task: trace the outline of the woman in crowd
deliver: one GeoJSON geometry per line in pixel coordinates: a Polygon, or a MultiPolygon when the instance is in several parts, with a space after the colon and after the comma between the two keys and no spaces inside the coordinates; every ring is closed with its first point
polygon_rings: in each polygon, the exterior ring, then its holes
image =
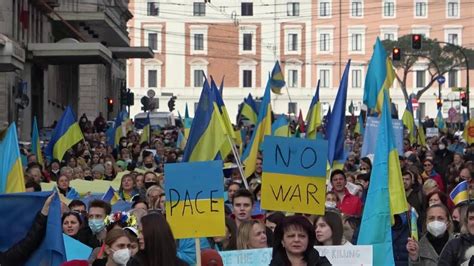
{"type": "Polygon", "coordinates": [[[316,245],[322,245],[326,246],[333,245],[343,245],[343,226],[342,219],[340,214],[334,211],[326,211],[324,216],[318,216],[315,221],[314,226],[314,230],[316,237],[316,245]]]}
{"type": "Polygon", "coordinates": [[[169,225],[163,215],[155,212],[142,217],[138,237],[140,250],[139,251],[130,263],[129,266],[173,266],[187,265],[176,256],[177,251],[176,247],[176,243],[169,225]]]}
{"type": "Polygon", "coordinates": [[[104,165],[105,169],[104,176],[104,180],[112,180],[114,179],[116,175],[116,171],[115,169],[112,161],[106,161],[104,165]]]}
{"type": "Polygon", "coordinates": [[[152,186],[160,186],[159,180],[157,175],[153,172],[149,171],[144,174],[144,186],[147,190],[152,186]]]}
{"type": "Polygon", "coordinates": [[[314,249],[315,241],[315,236],[313,232],[311,223],[307,219],[302,216],[290,216],[284,218],[282,222],[275,228],[275,239],[270,266],[304,265],[313,266],[327,266],[331,265],[326,258],[319,255],[318,251],[314,249]]]}
{"type": "Polygon", "coordinates": [[[235,223],[231,218],[227,217],[225,217],[225,219],[226,231],[224,236],[214,237],[212,237],[208,238],[211,248],[215,249],[219,251],[224,251],[235,250],[236,248],[236,241],[237,231],[235,223]]]}
{"type": "Polygon", "coordinates": [[[68,212],[63,214],[62,219],[62,225],[63,233],[71,237],[76,238],[79,231],[82,226],[82,220],[80,215],[78,212],[72,211],[73,212],[68,212]]]}
{"type": "Polygon", "coordinates": [[[79,193],[74,189],[75,188],[70,187],[70,182],[67,176],[63,175],[62,175],[58,178],[57,183],[57,187],[60,193],[69,199],[79,199],[80,197],[79,193]]]}
{"type": "Polygon", "coordinates": [[[55,159],[53,159],[49,166],[49,170],[48,172],[50,181],[57,181],[58,178],[60,174],[60,164],[59,160],[55,159]]]}
{"type": "Polygon", "coordinates": [[[239,250],[246,249],[267,248],[267,240],[266,229],[264,224],[258,220],[252,220],[246,221],[241,223],[238,229],[237,240],[237,249],[239,250]]]}
{"type": "Polygon", "coordinates": [[[107,233],[104,243],[104,247],[99,254],[97,259],[92,263],[92,266],[118,266],[127,265],[127,264],[131,257],[131,242],[128,235],[124,230],[120,229],[113,229],[107,233]]]}
{"type": "Polygon", "coordinates": [[[279,225],[284,218],[285,216],[286,215],[282,212],[277,211],[272,213],[266,217],[265,222],[266,227],[270,229],[273,233],[278,223],[279,225]]]}
{"type": "Polygon", "coordinates": [[[160,197],[162,193],[164,193],[163,189],[157,185],[152,185],[154,186],[149,187],[146,192],[146,198],[148,205],[149,209],[154,209],[156,204],[160,197]]]}
{"type": "Polygon", "coordinates": [[[409,256],[411,265],[421,265],[425,266],[432,265],[438,265],[439,256],[442,250],[448,241],[453,238],[451,231],[452,224],[449,212],[446,206],[442,204],[435,204],[428,207],[424,227],[426,231],[426,234],[422,236],[419,242],[412,238],[409,238],[406,246],[409,256]]]}
{"type": "Polygon", "coordinates": [[[140,190],[144,189],[144,175],[140,173],[137,173],[135,177],[136,186],[138,190],[140,190]]]}
{"type": "Polygon", "coordinates": [[[133,176],[130,174],[126,174],[122,176],[121,183],[118,193],[122,200],[129,202],[135,195],[139,194],[138,190],[136,188],[135,182],[133,176]]]}
{"type": "Polygon", "coordinates": [[[326,196],[325,207],[328,208],[336,209],[337,204],[339,203],[339,199],[337,195],[334,191],[328,191],[326,194],[326,196]]]}
{"type": "Polygon", "coordinates": [[[445,188],[441,175],[437,173],[434,169],[434,163],[432,159],[425,159],[423,162],[423,166],[424,170],[422,174],[422,178],[424,182],[425,181],[429,179],[433,179],[437,184],[439,190],[445,192],[445,188]]]}

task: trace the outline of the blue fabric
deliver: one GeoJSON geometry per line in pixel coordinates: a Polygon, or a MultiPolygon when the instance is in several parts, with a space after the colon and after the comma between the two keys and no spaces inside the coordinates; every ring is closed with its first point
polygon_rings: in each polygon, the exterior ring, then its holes
{"type": "MultiPolygon", "coordinates": [[[[2,219],[0,219],[0,228],[5,229],[0,231],[0,250],[6,250],[25,237],[33,224],[37,214],[42,208],[47,198],[52,192],[33,192],[29,193],[0,194],[0,212],[2,215],[2,219]]],[[[59,197],[56,195],[50,205],[46,228],[46,234],[42,243],[36,251],[32,255],[25,266],[42,265],[47,265],[58,266],[66,260],[65,248],[63,243],[61,219],[61,214],[59,197]]]]}
{"type": "Polygon", "coordinates": [[[80,199],[80,195],[79,194],[75,189],[71,187],[69,191],[66,194],[66,198],[73,200],[76,199],[80,199]]]}
{"type": "MultiPolygon", "coordinates": [[[[182,260],[190,265],[192,265],[196,264],[196,252],[195,239],[193,238],[188,238],[184,239],[179,239],[179,243],[177,249],[177,256],[182,260]]],[[[200,249],[202,250],[206,249],[210,249],[211,247],[207,239],[208,238],[200,238],[200,249]]]]}

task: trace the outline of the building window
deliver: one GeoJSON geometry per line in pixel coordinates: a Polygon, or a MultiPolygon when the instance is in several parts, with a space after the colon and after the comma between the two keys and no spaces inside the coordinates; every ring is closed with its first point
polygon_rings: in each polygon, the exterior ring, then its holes
{"type": "Polygon", "coordinates": [[[321,33],[320,36],[319,45],[320,51],[330,51],[330,34],[328,33],[321,33]]]}
{"type": "Polygon", "coordinates": [[[352,0],[351,3],[351,17],[362,17],[363,15],[363,5],[362,0],[352,0]]]}
{"type": "Polygon", "coordinates": [[[246,88],[251,88],[252,86],[252,70],[243,70],[243,87],[246,88]]]}
{"type": "Polygon", "coordinates": [[[352,88],[361,88],[362,86],[362,70],[358,69],[353,69],[351,74],[352,78],[352,88]]]}
{"type": "Polygon", "coordinates": [[[448,36],[448,43],[455,44],[453,45],[458,45],[458,34],[454,33],[449,33],[448,36]]]}
{"type": "Polygon", "coordinates": [[[447,17],[450,18],[458,18],[459,16],[459,0],[448,0],[447,3],[447,17]]]}
{"type": "Polygon", "coordinates": [[[153,50],[158,50],[158,34],[156,33],[148,33],[148,46],[153,50]]]}
{"type": "Polygon", "coordinates": [[[194,72],[194,87],[201,87],[203,86],[204,78],[204,71],[200,69],[195,69],[194,72]]]}
{"type": "Polygon", "coordinates": [[[197,51],[203,51],[204,49],[204,34],[194,34],[194,50],[197,51]]]}
{"type": "Polygon", "coordinates": [[[252,51],[252,37],[253,37],[251,33],[244,33],[243,36],[243,51],[252,51]]]}
{"type": "Polygon", "coordinates": [[[241,15],[244,16],[253,16],[253,3],[251,2],[244,2],[242,3],[241,4],[241,15]]]}
{"type": "Polygon", "coordinates": [[[417,70],[416,73],[416,88],[424,88],[425,86],[425,71],[423,70],[417,70]]]}
{"type": "Polygon", "coordinates": [[[383,5],[383,16],[386,17],[394,17],[395,15],[395,2],[392,0],[384,0],[383,5]]]}
{"type": "Polygon", "coordinates": [[[328,69],[321,69],[319,72],[320,83],[320,87],[323,88],[329,88],[330,86],[330,70],[328,69]]]}
{"type": "Polygon", "coordinates": [[[395,39],[395,34],[391,33],[384,33],[383,38],[383,40],[389,40],[394,41],[395,39]]]}
{"type": "Polygon", "coordinates": [[[196,16],[205,16],[206,10],[206,3],[202,2],[194,2],[193,5],[193,15],[196,16]]]}
{"type": "Polygon", "coordinates": [[[288,84],[287,82],[288,87],[293,88],[297,87],[298,85],[298,70],[288,70],[288,84]]]}
{"type": "Polygon", "coordinates": [[[298,34],[294,33],[290,33],[289,35],[288,33],[288,51],[298,51],[298,34]]]}
{"type": "Polygon", "coordinates": [[[287,15],[290,16],[299,16],[300,13],[299,8],[299,2],[291,2],[287,3],[287,15]]]}
{"type": "Polygon", "coordinates": [[[327,17],[331,16],[331,4],[329,0],[320,0],[319,5],[319,17],[327,17]]]}
{"type": "Polygon", "coordinates": [[[353,33],[351,36],[351,51],[355,51],[359,52],[362,51],[362,34],[358,33],[353,33]]]}
{"type": "Polygon", "coordinates": [[[458,71],[456,70],[450,70],[448,74],[448,85],[450,88],[457,87],[458,85],[458,71]]]}
{"type": "Polygon", "coordinates": [[[148,87],[154,88],[152,87],[157,87],[158,80],[157,77],[158,79],[157,73],[158,75],[157,70],[148,70],[148,87]]]}
{"type": "Polygon", "coordinates": [[[417,0],[415,3],[415,17],[426,17],[427,15],[427,2],[426,2],[423,0],[417,0]]]}
{"type": "Polygon", "coordinates": [[[150,16],[159,16],[159,2],[147,2],[147,15],[150,16]]]}

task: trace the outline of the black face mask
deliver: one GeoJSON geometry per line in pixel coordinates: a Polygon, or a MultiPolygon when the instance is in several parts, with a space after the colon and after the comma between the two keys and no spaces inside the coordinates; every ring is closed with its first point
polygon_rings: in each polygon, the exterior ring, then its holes
{"type": "Polygon", "coordinates": [[[91,155],[85,155],[84,158],[86,161],[89,161],[91,157],[89,156],[91,155]]]}
{"type": "Polygon", "coordinates": [[[159,185],[155,182],[144,182],[144,185],[146,189],[147,189],[154,185],[159,185]]]}
{"type": "Polygon", "coordinates": [[[459,221],[457,221],[453,220],[453,232],[456,233],[460,233],[461,226],[459,221]]]}
{"type": "Polygon", "coordinates": [[[87,180],[93,180],[93,177],[91,176],[84,176],[84,179],[87,180]]]}
{"type": "Polygon", "coordinates": [[[143,165],[147,168],[152,168],[153,167],[153,163],[148,163],[143,165]]]}

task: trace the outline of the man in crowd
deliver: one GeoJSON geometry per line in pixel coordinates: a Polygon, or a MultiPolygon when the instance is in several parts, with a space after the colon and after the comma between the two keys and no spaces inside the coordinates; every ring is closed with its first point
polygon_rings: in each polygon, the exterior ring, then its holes
{"type": "Polygon", "coordinates": [[[362,203],[359,197],[355,196],[350,193],[346,187],[347,179],[345,173],[341,170],[337,169],[332,172],[330,177],[330,181],[334,191],[338,196],[340,200],[337,207],[343,214],[351,216],[361,216],[362,212],[362,203]]]}
{"type": "Polygon", "coordinates": [[[81,229],[80,233],[78,235],[78,240],[83,243],[84,243],[93,248],[98,247],[102,245],[107,233],[104,220],[107,215],[110,215],[111,211],[111,205],[105,201],[99,200],[94,200],[89,203],[88,216],[88,225],[81,229]]]}

